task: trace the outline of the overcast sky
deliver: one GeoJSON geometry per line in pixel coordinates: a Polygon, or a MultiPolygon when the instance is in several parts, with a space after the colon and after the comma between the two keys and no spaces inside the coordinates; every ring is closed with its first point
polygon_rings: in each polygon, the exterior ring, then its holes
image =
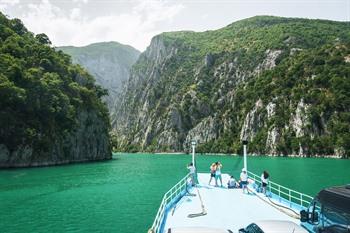
{"type": "Polygon", "coordinates": [[[12,18],[20,18],[29,30],[35,33],[44,33],[48,35],[55,46],[69,45],[82,46],[95,42],[108,41],[117,41],[124,44],[128,44],[142,51],[148,46],[152,37],[162,32],[167,31],[189,30],[200,31],[216,29],[223,27],[237,20],[257,15],[270,15],[290,17],[297,17],[327,19],[339,21],[350,21],[350,0],[228,0],[100,0],[0,0],[0,11],[12,18]]]}

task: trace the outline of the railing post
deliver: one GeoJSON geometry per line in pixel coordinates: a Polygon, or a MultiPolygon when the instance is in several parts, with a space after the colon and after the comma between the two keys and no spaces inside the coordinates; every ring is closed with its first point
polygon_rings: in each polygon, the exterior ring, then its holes
{"type": "Polygon", "coordinates": [[[292,206],[291,199],[291,191],[292,190],[288,189],[289,193],[289,198],[290,208],[292,206]]]}
{"type": "Polygon", "coordinates": [[[300,197],[301,205],[303,208],[303,195],[301,193],[300,197]]]}
{"type": "Polygon", "coordinates": [[[280,188],[280,185],[278,185],[278,191],[279,201],[281,202],[280,188]]]}

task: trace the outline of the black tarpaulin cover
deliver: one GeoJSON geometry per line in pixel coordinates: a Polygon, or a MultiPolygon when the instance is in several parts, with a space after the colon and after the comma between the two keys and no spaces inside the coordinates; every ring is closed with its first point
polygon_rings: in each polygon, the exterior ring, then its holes
{"type": "Polygon", "coordinates": [[[317,197],[320,201],[323,204],[327,206],[331,206],[348,214],[350,214],[350,185],[346,185],[348,186],[333,187],[321,190],[318,194],[317,197]]]}

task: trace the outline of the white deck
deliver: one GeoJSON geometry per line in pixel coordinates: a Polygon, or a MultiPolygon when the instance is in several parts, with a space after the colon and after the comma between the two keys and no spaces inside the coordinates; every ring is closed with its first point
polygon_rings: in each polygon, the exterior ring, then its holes
{"type": "MultiPolygon", "coordinates": [[[[211,175],[200,173],[198,175],[199,187],[191,190],[191,193],[196,194],[196,196],[184,196],[169,212],[165,223],[164,232],[167,232],[167,228],[180,227],[207,227],[229,229],[234,232],[238,232],[238,229],[242,228],[255,221],[260,220],[289,220],[298,223],[300,222],[298,220],[289,216],[270,205],[253,194],[243,194],[242,189],[227,189],[226,186],[229,177],[226,173],[222,175],[224,188],[211,186],[207,184],[211,175]],[[197,191],[198,188],[203,201],[207,215],[193,218],[188,218],[188,214],[198,213],[202,212],[201,205],[197,191]]],[[[211,184],[215,183],[214,178],[211,184]]]]}

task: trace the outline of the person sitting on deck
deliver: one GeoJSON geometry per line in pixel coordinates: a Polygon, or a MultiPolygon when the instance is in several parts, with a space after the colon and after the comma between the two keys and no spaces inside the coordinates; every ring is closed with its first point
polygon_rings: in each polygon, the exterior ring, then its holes
{"type": "Polygon", "coordinates": [[[195,167],[192,162],[187,166],[187,169],[189,169],[189,171],[191,179],[192,186],[195,186],[196,182],[196,171],[195,167]]]}
{"type": "Polygon", "coordinates": [[[209,186],[211,183],[213,177],[215,180],[216,165],[215,163],[212,163],[210,167],[210,175],[209,186]]]}
{"type": "Polygon", "coordinates": [[[231,176],[227,184],[228,189],[232,189],[237,187],[236,181],[233,176],[231,176]]]}
{"type": "Polygon", "coordinates": [[[240,176],[240,186],[243,190],[243,194],[246,189],[248,194],[248,187],[247,189],[248,181],[248,177],[247,172],[245,168],[243,168],[241,173],[240,176]]]}

